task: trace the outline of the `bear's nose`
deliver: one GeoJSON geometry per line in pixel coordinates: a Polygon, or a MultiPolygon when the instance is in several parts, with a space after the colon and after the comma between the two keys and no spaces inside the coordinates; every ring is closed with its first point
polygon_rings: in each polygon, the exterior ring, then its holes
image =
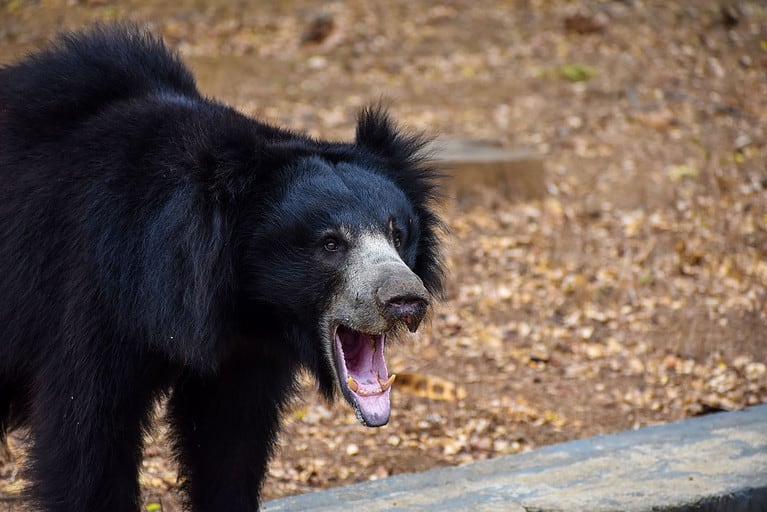
{"type": "Polygon", "coordinates": [[[386,318],[391,321],[402,321],[411,332],[415,332],[426,313],[429,303],[428,293],[418,278],[414,274],[405,279],[391,279],[378,288],[376,295],[379,307],[386,318]]]}
{"type": "Polygon", "coordinates": [[[416,331],[427,310],[428,302],[421,297],[410,295],[408,296],[399,296],[391,299],[385,303],[384,308],[387,315],[393,320],[403,321],[411,333],[416,331]]]}

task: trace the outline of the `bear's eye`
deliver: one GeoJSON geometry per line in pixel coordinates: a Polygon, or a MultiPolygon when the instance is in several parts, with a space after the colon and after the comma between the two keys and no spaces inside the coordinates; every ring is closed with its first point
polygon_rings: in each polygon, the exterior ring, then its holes
{"type": "Polygon", "coordinates": [[[324,249],[329,252],[333,252],[337,251],[340,247],[340,245],[335,239],[331,238],[327,238],[324,242],[324,249]]]}
{"type": "Polygon", "coordinates": [[[400,248],[400,247],[402,243],[402,235],[401,231],[397,230],[396,229],[392,235],[392,241],[395,248],[400,248]]]}

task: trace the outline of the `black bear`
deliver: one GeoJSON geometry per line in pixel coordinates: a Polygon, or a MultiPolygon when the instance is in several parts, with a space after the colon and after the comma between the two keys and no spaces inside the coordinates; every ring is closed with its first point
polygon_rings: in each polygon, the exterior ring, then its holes
{"type": "Polygon", "coordinates": [[[157,399],[168,396],[167,416],[190,510],[199,511],[255,511],[282,409],[296,388],[295,373],[308,368],[329,400],[339,389],[364,425],[379,426],[389,421],[391,380],[384,358],[386,338],[406,329],[415,332],[433,297],[441,292],[440,221],[433,208],[437,176],[422,158],[423,138],[400,133],[379,106],[362,110],[353,143],[320,141],[259,122],[200,94],[189,71],[159,39],[130,26],[101,26],[83,33],[64,35],[48,48],[0,71],[0,439],[13,426],[27,425],[32,442],[28,455],[29,502],[41,511],[137,511],[141,499],[136,470],[141,460],[142,438],[157,399]]]}

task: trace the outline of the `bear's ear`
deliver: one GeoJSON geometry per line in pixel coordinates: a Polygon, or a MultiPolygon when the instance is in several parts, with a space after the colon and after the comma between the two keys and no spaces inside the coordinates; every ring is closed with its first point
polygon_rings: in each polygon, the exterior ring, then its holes
{"type": "Polygon", "coordinates": [[[422,151],[429,141],[428,138],[418,135],[404,134],[399,131],[382,105],[378,104],[364,108],[359,114],[356,132],[356,144],[375,154],[395,162],[405,162],[412,161],[422,151]]]}

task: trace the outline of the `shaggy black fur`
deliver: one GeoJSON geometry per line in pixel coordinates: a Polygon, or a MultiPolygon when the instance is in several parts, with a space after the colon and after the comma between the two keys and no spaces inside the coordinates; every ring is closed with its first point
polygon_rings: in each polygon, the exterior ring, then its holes
{"type": "Polygon", "coordinates": [[[319,340],[318,323],[339,279],[338,264],[316,250],[326,232],[340,223],[358,229],[403,214],[412,219],[400,254],[433,294],[442,290],[437,233],[440,223],[431,209],[435,175],[418,156],[423,140],[399,134],[380,107],[362,111],[354,143],[328,143],[267,125],[200,95],[189,72],[161,41],[134,28],[111,26],[62,37],[52,46],[0,71],[0,441],[10,427],[27,424],[33,441],[29,457],[31,503],[44,511],[136,511],[139,500],[137,471],[154,401],[169,394],[168,416],[191,508],[196,511],[254,511],[282,409],[295,387],[295,373],[301,366],[313,372],[328,398],[334,395],[334,379],[319,340]]]}

